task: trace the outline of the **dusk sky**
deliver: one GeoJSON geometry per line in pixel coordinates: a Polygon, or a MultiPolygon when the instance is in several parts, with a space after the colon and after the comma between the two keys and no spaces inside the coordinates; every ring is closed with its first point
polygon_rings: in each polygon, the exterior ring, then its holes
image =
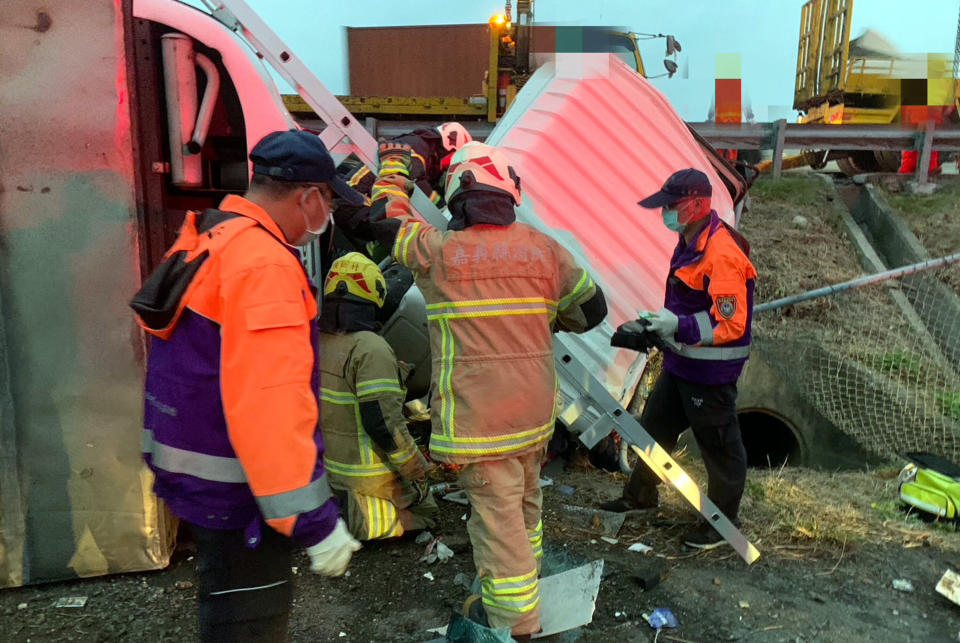
{"type": "MultiPolygon", "coordinates": [[[[688,70],[688,78],[653,79],[686,120],[705,120],[711,103],[716,53],[741,53],[744,99],[751,104],[758,121],[794,116],[789,107],[792,102],[801,0],[675,0],[671,2],[644,0],[534,0],[536,23],[624,26],[637,32],[674,34],[684,48],[679,63],[688,70]]],[[[358,0],[351,2],[304,0],[247,0],[334,94],[348,93],[345,27],[434,24],[481,23],[504,7],[501,0],[406,0],[399,2],[380,0],[358,0]]],[[[855,37],[868,28],[878,31],[903,53],[939,52],[953,54],[960,0],[855,0],[851,36],[855,37]]],[[[662,72],[664,40],[645,42],[642,52],[649,74],[662,72]]]]}

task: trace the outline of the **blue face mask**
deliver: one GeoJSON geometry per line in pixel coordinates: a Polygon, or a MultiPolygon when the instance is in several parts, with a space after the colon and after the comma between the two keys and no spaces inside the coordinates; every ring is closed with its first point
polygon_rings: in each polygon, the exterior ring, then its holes
{"type": "Polygon", "coordinates": [[[663,208],[661,214],[663,225],[670,230],[678,233],[682,232],[685,227],[685,225],[679,222],[678,218],[679,214],[677,210],[663,208]]]}

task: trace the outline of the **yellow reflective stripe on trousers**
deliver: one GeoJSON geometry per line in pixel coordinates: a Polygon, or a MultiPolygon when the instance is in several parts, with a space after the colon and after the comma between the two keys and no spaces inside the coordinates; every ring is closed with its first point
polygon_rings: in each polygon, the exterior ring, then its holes
{"type": "Polygon", "coordinates": [[[415,221],[409,221],[401,226],[396,237],[391,253],[396,260],[404,266],[409,268],[407,256],[409,245],[411,241],[416,234],[421,224],[415,221]]]}
{"type": "Polygon", "coordinates": [[[486,577],[481,580],[483,603],[488,606],[517,613],[524,613],[535,609],[540,599],[539,586],[536,569],[529,574],[509,579],[497,579],[486,577]],[[515,579],[532,577],[528,580],[519,581],[515,579]]]}
{"type": "Polygon", "coordinates": [[[429,447],[432,452],[467,455],[501,454],[520,450],[536,444],[549,438],[555,425],[552,419],[548,424],[532,430],[498,436],[480,437],[457,437],[446,434],[442,435],[432,434],[429,447]]]}
{"type": "Polygon", "coordinates": [[[572,291],[567,295],[559,300],[558,305],[558,309],[561,311],[565,310],[572,302],[575,298],[594,285],[592,280],[584,268],[580,279],[572,291]]]}
{"type": "Polygon", "coordinates": [[[372,540],[382,538],[387,538],[402,535],[402,529],[396,507],[387,500],[370,496],[365,496],[366,501],[365,514],[367,526],[368,539],[372,540]]]}
{"type": "Polygon", "coordinates": [[[539,297],[515,298],[472,300],[454,302],[436,303],[427,306],[428,320],[497,316],[529,314],[552,314],[555,309],[556,302],[539,297]]]}
{"type": "Polygon", "coordinates": [[[534,553],[535,558],[541,558],[543,554],[542,545],[543,540],[542,523],[542,519],[533,530],[527,530],[528,538],[534,553]]]}
{"type": "Polygon", "coordinates": [[[381,379],[368,380],[356,383],[357,397],[363,397],[385,392],[402,394],[403,390],[396,378],[383,378],[381,379]]]}
{"type": "MultiPolygon", "coordinates": [[[[441,334],[441,365],[438,386],[441,408],[441,422],[444,438],[453,438],[454,430],[455,399],[452,393],[452,379],[454,352],[454,341],[449,325],[449,321],[442,318],[439,322],[441,334]]],[[[431,439],[431,450],[433,447],[433,439],[431,439]]]]}

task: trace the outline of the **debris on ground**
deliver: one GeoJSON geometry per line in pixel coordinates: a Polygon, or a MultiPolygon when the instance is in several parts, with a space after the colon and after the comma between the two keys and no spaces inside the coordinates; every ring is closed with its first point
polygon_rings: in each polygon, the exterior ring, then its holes
{"type": "Polygon", "coordinates": [[[432,573],[431,572],[427,572],[423,574],[423,577],[430,581],[434,581],[435,579],[432,573]]]}
{"type": "Polygon", "coordinates": [[[650,546],[640,542],[638,542],[633,544],[628,547],[628,551],[637,552],[645,554],[650,552],[654,549],[650,546]]]}
{"type": "Polygon", "coordinates": [[[555,488],[557,492],[567,496],[572,496],[576,490],[574,488],[568,485],[560,485],[555,488]]]}
{"type": "Polygon", "coordinates": [[[960,575],[949,569],[947,569],[936,586],[936,591],[947,598],[955,604],[960,605],[960,575]]]}
{"type": "Polygon", "coordinates": [[[599,509],[582,507],[571,505],[563,505],[562,509],[566,519],[566,523],[570,528],[602,536],[617,537],[625,519],[625,514],[607,511],[599,509]]]}
{"type": "Polygon", "coordinates": [[[82,608],[86,605],[88,598],[87,596],[70,596],[68,597],[61,597],[54,603],[54,607],[59,608],[82,608]]]}
{"type": "Polygon", "coordinates": [[[442,496],[443,500],[467,506],[469,505],[469,500],[467,499],[466,492],[462,490],[458,490],[446,494],[442,496]]]}
{"type": "Polygon", "coordinates": [[[613,538],[605,536],[601,536],[601,540],[609,544],[614,545],[618,543],[620,541],[616,538],[613,538]]]}
{"type": "Polygon", "coordinates": [[[675,616],[669,608],[664,608],[657,607],[650,614],[646,613],[642,614],[643,618],[647,621],[651,628],[658,630],[662,628],[674,628],[679,627],[679,623],[675,616]]]}
{"type": "Polygon", "coordinates": [[[420,557],[419,562],[424,562],[431,564],[438,562],[445,563],[453,557],[454,552],[448,547],[438,537],[430,540],[425,550],[424,554],[420,557]]]}
{"type": "Polygon", "coordinates": [[[539,487],[542,488],[553,485],[553,481],[551,478],[547,477],[542,477],[539,481],[539,487]]]}
{"type": "Polygon", "coordinates": [[[893,588],[896,590],[909,593],[914,591],[914,586],[909,580],[905,579],[894,579],[892,583],[893,588]]]}
{"type": "Polygon", "coordinates": [[[541,631],[533,637],[538,638],[584,626],[592,622],[601,581],[604,563],[602,559],[553,575],[541,578],[540,585],[541,600],[540,605],[541,631]]]}
{"type": "Polygon", "coordinates": [[[433,534],[429,531],[423,530],[415,539],[415,544],[425,544],[431,542],[434,538],[433,534]]]}
{"type": "Polygon", "coordinates": [[[749,602],[742,600],[740,601],[739,602],[739,607],[742,609],[749,609],[750,607],[749,602]]]}

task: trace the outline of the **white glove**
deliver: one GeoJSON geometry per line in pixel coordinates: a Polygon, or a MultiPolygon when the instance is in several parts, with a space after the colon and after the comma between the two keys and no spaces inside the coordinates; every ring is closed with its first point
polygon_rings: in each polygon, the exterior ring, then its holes
{"type": "Polygon", "coordinates": [[[338,518],[336,525],[330,534],[322,541],[306,549],[311,561],[311,571],[329,577],[341,576],[346,570],[353,553],[361,549],[361,545],[349,532],[342,518],[338,518]]]}
{"type": "Polygon", "coordinates": [[[674,341],[674,336],[678,327],[678,316],[663,307],[660,310],[648,317],[650,323],[647,329],[667,340],[674,341]]]}

